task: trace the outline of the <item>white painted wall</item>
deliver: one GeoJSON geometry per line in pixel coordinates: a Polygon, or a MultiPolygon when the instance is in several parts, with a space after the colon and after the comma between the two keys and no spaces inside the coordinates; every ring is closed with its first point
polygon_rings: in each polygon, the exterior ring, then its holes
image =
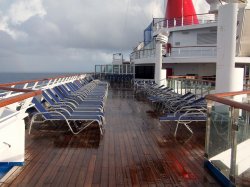
{"type": "Polygon", "coordinates": [[[210,76],[215,75],[216,70],[216,66],[214,62],[213,64],[164,64],[163,68],[172,68],[173,70],[173,74],[176,75],[196,74],[198,74],[198,76],[210,76]]]}
{"type": "Polygon", "coordinates": [[[1,123],[0,128],[0,162],[24,162],[25,146],[25,127],[24,120],[21,119],[17,117],[13,117],[1,123]],[[9,143],[10,147],[7,145],[9,143]]]}
{"type": "Polygon", "coordinates": [[[220,7],[218,13],[218,36],[217,53],[216,76],[216,93],[226,92],[239,91],[243,90],[243,86],[242,82],[243,78],[243,69],[235,68],[236,43],[237,17],[238,7],[238,3],[232,3],[220,7]]]}
{"type": "Polygon", "coordinates": [[[197,44],[197,34],[206,33],[212,33],[216,32],[216,27],[209,27],[207,28],[197,29],[177,31],[171,32],[169,39],[172,43],[173,48],[174,46],[179,47],[175,45],[176,42],[180,42],[180,46],[196,46],[197,44]]]}
{"type": "Polygon", "coordinates": [[[155,76],[154,74],[156,84],[161,85],[166,85],[166,81],[165,83],[166,77],[166,70],[161,68],[163,67],[162,60],[163,59],[162,52],[162,45],[167,43],[168,41],[168,33],[164,34],[166,35],[159,34],[156,38],[155,58],[155,76]],[[162,82],[163,81],[165,82],[162,82]]]}

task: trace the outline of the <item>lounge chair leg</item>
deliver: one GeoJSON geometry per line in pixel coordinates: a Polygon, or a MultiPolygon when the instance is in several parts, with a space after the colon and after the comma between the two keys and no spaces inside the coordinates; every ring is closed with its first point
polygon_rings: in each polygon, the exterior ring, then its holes
{"type": "Polygon", "coordinates": [[[102,126],[105,126],[106,125],[106,121],[104,117],[103,120],[102,126]]]}
{"type": "Polygon", "coordinates": [[[174,133],[174,137],[176,137],[177,131],[179,125],[179,121],[176,126],[176,128],[174,133]]]}
{"type": "Polygon", "coordinates": [[[31,133],[31,129],[33,124],[34,118],[34,116],[32,116],[32,117],[29,128],[29,135],[31,133]]]}
{"type": "Polygon", "coordinates": [[[191,128],[186,124],[184,124],[187,129],[193,134],[193,132],[191,128]]]}
{"type": "Polygon", "coordinates": [[[99,127],[101,136],[103,136],[103,132],[102,127],[100,124],[99,127]]]}
{"type": "Polygon", "coordinates": [[[31,119],[30,125],[29,128],[29,135],[31,133],[31,129],[35,119],[37,115],[38,114],[34,114],[31,119]]]}

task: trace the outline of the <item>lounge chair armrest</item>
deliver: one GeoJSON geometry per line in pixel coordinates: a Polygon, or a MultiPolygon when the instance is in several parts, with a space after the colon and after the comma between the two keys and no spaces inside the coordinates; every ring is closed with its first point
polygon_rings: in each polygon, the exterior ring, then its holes
{"type": "Polygon", "coordinates": [[[51,114],[57,114],[61,116],[66,120],[67,120],[66,116],[60,112],[58,111],[57,111],[53,110],[55,111],[42,112],[38,112],[33,115],[33,117],[37,116],[38,115],[51,114]]]}
{"type": "Polygon", "coordinates": [[[61,104],[65,106],[68,106],[76,108],[77,106],[75,103],[71,102],[63,101],[61,101],[57,103],[61,104]]]}
{"type": "Polygon", "coordinates": [[[76,104],[74,105],[79,105],[79,102],[74,99],[68,98],[63,98],[65,99],[61,101],[66,102],[64,101],[69,102],[76,104]]]}

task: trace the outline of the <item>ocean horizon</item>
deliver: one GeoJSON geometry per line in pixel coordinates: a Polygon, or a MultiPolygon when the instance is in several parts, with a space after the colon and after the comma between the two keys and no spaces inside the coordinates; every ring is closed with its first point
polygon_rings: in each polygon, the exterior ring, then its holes
{"type": "Polygon", "coordinates": [[[73,73],[65,72],[36,72],[38,73],[24,72],[21,73],[17,72],[3,72],[1,73],[0,74],[0,81],[1,85],[2,83],[19,82],[17,81],[31,80],[36,79],[49,78],[54,77],[62,75],[71,75],[80,73],[78,72],[71,72],[73,73]]]}

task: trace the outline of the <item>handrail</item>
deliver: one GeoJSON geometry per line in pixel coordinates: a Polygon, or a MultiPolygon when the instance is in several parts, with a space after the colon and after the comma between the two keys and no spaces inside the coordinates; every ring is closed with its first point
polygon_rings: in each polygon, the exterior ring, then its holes
{"type": "Polygon", "coordinates": [[[246,110],[246,111],[250,111],[250,106],[249,104],[241,103],[240,103],[223,97],[230,97],[238,95],[246,94],[250,94],[250,90],[246,91],[230,92],[229,92],[213,94],[210,94],[205,97],[208,101],[209,100],[221,103],[235,108],[246,110]]]}
{"type": "MultiPolygon", "coordinates": [[[[194,76],[195,78],[190,80],[198,81],[202,82],[215,83],[215,81],[213,80],[203,80],[200,78],[216,78],[214,77],[207,77],[209,76],[200,77],[194,76]]],[[[193,75],[185,75],[183,76],[168,76],[168,78],[173,79],[185,79],[189,80],[191,79],[186,78],[191,76],[193,75]]]]}
{"type": "Polygon", "coordinates": [[[133,55],[131,54],[136,53],[142,51],[151,51],[156,49],[154,48],[150,48],[152,49],[142,49],[134,51],[129,55],[133,55]]]}
{"type": "Polygon", "coordinates": [[[60,76],[49,78],[40,79],[28,80],[20,81],[16,82],[6,83],[0,84],[0,87],[5,87],[14,85],[18,85],[27,83],[31,83],[41,81],[47,81],[56,79],[70,77],[74,76],[78,76],[82,74],[71,74],[73,75],[64,76],[60,76]]]}
{"type": "Polygon", "coordinates": [[[243,91],[229,92],[220,93],[212,94],[213,95],[219,97],[227,97],[239,95],[246,94],[250,94],[250,90],[245,90],[247,91],[243,91]]]}
{"type": "Polygon", "coordinates": [[[195,46],[172,46],[172,48],[189,48],[202,47],[217,47],[217,45],[197,45],[195,46]]]}
{"type": "Polygon", "coordinates": [[[14,88],[9,86],[13,86],[20,85],[31,83],[34,83],[48,81],[54,80],[57,82],[62,79],[64,78],[80,76],[82,74],[71,74],[73,75],[63,76],[57,76],[52,78],[48,78],[31,80],[27,80],[15,82],[7,83],[0,84],[0,90],[3,90],[12,92],[22,92],[23,94],[13,96],[9,95],[10,97],[3,99],[0,100],[0,107],[2,107],[18,102],[28,98],[33,97],[42,93],[40,90],[34,90],[26,89],[26,86],[23,87],[25,88],[14,88]]]}
{"type": "MultiPolygon", "coordinates": [[[[186,18],[191,18],[195,16],[196,16],[198,20],[200,20],[199,17],[202,16],[207,16],[205,15],[210,16],[214,16],[214,14],[204,13],[202,14],[196,14],[190,15],[186,15],[182,17],[176,17],[171,19],[167,19],[163,18],[161,19],[159,18],[160,21],[155,22],[153,23],[153,27],[154,27],[160,24],[161,23],[165,23],[178,20],[184,21],[182,20],[186,18]]],[[[211,21],[215,22],[216,21],[216,17],[213,19],[206,19],[206,21],[210,21],[211,23],[211,21]]],[[[200,24],[202,23],[198,23],[196,24],[200,24]]],[[[180,26],[182,25],[177,25],[180,26]]]]}
{"type": "Polygon", "coordinates": [[[4,87],[0,86],[0,90],[14,91],[17,92],[25,92],[26,93],[31,91],[33,90],[24,89],[20,89],[8,87],[4,87]]]}
{"type": "Polygon", "coordinates": [[[171,79],[178,78],[186,78],[186,76],[168,76],[168,78],[173,78],[171,79]]]}
{"type": "MultiPolygon", "coordinates": [[[[172,52],[168,52],[167,53],[168,49],[166,49],[166,53],[170,54],[165,57],[178,57],[193,56],[210,57],[214,57],[216,54],[216,45],[196,45],[194,46],[171,46],[172,52]]],[[[134,50],[131,54],[130,52],[130,58],[138,59],[150,57],[155,55],[155,48],[150,48],[152,49],[142,49],[135,51],[134,50]]],[[[166,46],[165,48],[167,48],[166,46]]]]}
{"type": "Polygon", "coordinates": [[[138,59],[147,57],[152,56],[156,55],[155,54],[155,48],[150,48],[152,49],[142,49],[135,51],[133,51],[130,55],[130,59],[138,59]]]}
{"type": "Polygon", "coordinates": [[[22,101],[31,97],[38,96],[36,95],[41,95],[42,93],[42,91],[40,90],[35,90],[37,91],[32,90],[22,89],[18,89],[10,88],[10,91],[27,92],[26,93],[19,95],[15,96],[0,100],[0,107],[2,107],[18,102],[22,101]],[[20,91],[21,90],[23,91],[20,91]]]}
{"type": "Polygon", "coordinates": [[[154,25],[162,21],[170,20],[183,18],[195,16],[199,16],[210,15],[214,15],[212,14],[206,13],[203,13],[199,14],[194,14],[186,15],[182,17],[183,16],[172,18],[172,19],[158,18],[155,19],[163,19],[158,22],[155,22],[154,25]]]}

